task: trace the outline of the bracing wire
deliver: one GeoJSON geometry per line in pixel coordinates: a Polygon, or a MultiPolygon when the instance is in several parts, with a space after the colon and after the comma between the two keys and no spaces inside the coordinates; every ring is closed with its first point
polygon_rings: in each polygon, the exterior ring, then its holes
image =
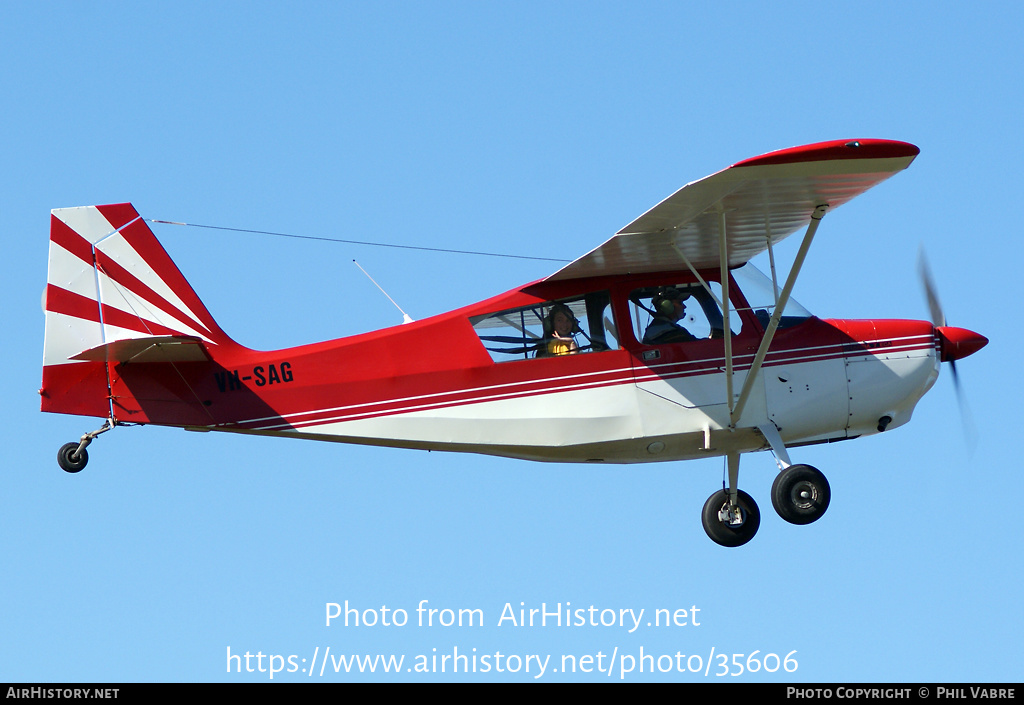
{"type": "Polygon", "coordinates": [[[565,263],[571,261],[563,259],[489,252],[451,249],[354,240],[305,235],[219,226],[188,223],[146,218],[147,222],[246,233],[258,234],[299,239],[357,245],[371,246],[445,253],[495,257],[565,263]]]}

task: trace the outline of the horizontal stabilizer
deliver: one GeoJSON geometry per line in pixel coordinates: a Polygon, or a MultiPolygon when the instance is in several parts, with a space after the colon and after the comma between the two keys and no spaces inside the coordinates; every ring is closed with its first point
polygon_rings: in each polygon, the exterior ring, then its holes
{"type": "Polygon", "coordinates": [[[184,336],[152,336],[120,340],[90,348],[68,359],[79,361],[93,361],[119,363],[205,362],[212,360],[200,338],[184,336]]]}

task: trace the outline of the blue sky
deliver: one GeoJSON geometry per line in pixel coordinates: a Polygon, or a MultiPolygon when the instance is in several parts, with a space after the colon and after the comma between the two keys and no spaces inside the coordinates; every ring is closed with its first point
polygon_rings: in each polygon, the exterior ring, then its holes
{"type": "MultiPolygon", "coordinates": [[[[552,656],[541,681],[1000,681],[1021,679],[1020,564],[1023,544],[1014,509],[1022,491],[1014,407],[1021,389],[1017,314],[1020,138],[1020,3],[472,3],[35,3],[9,5],[0,33],[4,160],[0,205],[10,256],[2,262],[7,325],[0,385],[8,460],[1,480],[0,681],[267,681],[269,672],[227,673],[227,652],[283,656],[275,681],[409,680],[534,681],[538,665],[525,655],[552,656]],[[899,138],[922,148],[910,169],[826,217],[793,296],[824,318],[927,318],[915,260],[925,246],[950,322],[980,331],[992,342],[959,367],[978,433],[975,445],[965,439],[948,369],[905,428],[857,442],[797,449],[793,457],[824,470],[832,486],[832,506],[820,523],[797,528],[774,516],[768,496],[776,465],[768,454],[744,456],[740,483],[762,506],[761,531],[749,545],[728,551],[708,541],[699,510],[721,481],[721,460],[601,468],[145,428],[120,428],[93,443],[89,468],[71,477],[55,465],[56,448],[101,424],[93,419],[42,415],[38,408],[49,209],[130,200],[148,218],[350,239],[573,259],[684,184],[751,156],[797,144],[858,137],[899,138]],[[699,627],[515,627],[498,621],[505,604],[618,610],[699,609],[699,627]],[[562,655],[698,655],[710,673],[642,673],[555,672],[562,655]],[[406,657],[399,674],[295,673],[328,648],[331,653],[406,657]],[[326,604],[347,602],[360,609],[407,610],[406,626],[325,626],[326,604]],[[786,655],[795,650],[796,670],[720,676],[720,654],[786,655]],[[406,670],[417,657],[455,653],[493,657],[489,673],[422,673],[406,670]],[[422,599],[433,609],[480,609],[484,626],[419,627],[416,610],[422,599]]],[[[301,241],[171,226],[153,229],[227,333],[253,349],[286,347],[398,324],[402,317],[351,262],[356,258],[415,319],[464,305],[549,274],[554,264],[301,241]]],[[[797,242],[787,241],[780,258],[792,259],[797,242]]]]}

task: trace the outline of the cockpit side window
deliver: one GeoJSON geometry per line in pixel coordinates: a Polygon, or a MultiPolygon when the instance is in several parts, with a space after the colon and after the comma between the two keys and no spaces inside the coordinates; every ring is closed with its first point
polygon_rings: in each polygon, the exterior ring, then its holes
{"type": "MultiPolygon", "coordinates": [[[[646,287],[634,290],[629,296],[634,337],[643,344],[654,345],[723,338],[725,326],[723,313],[716,300],[721,300],[722,290],[719,282],[708,282],[711,292],[698,282],[646,287]]],[[[734,335],[740,332],[742,324],[740,317],[735,310],[730,310],[730,329],[734,335]]]]}
{"type": "Polygon", "coordinates": [[[471,317],[470,321],[494,362],[568,356],[584,353],[603,351],[620,347],[613,319],[609,292],[601,291],[581,296],[553,301],[471,317]]]}

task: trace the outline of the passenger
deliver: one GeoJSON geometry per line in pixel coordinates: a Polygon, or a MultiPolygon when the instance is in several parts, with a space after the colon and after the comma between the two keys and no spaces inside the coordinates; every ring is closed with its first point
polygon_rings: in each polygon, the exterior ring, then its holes
{"type": "Polygon", "coordinates": [[[697,339],[678,323],[685,313],[685,307],[684,302],[689,298],[689,294],[684,293],[673,287],[668,287],[652,297],[651,302],[655,314],[643,337],[643,343],[649,345],[692,341],[697,339]]]}
{"type": "Polygon", "coordinates": [[[561,303],[555,303],[545,318],[543,324],[545,337],[538,350],[537,357],[543,357],[576,354],[579,350],[573,334],[577,331],[577,320],[569,307],[561,303]]]}

